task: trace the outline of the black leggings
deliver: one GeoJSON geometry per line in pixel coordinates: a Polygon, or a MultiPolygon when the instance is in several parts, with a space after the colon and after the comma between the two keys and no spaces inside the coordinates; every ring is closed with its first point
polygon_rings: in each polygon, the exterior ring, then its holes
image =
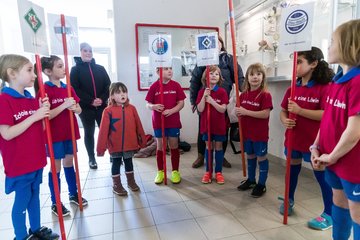
{"type": "MultiPolygon", "coordinates": [[[[201,118],[199,114],[199,123],[197,143],[198,153],[204,155],[206,147],[206,143],[203,139],[202,141],[202,134],[200,132],[200,126],[201,118]]],[[[223,143],[223,150],[225,154],[227,146],[228,142],[229,130],[227,127],[226,132],[226,139],[223,143]]]]}
{"type": "Polygon", "coordinates": [[[80,115],[79,115],[84,128],[84,141],[86,149],[88,154],[89,160],[95,159],[94,156],[95,156],[94,151],[94,142],[95,122],[96,122],[98,126],[100,126],[103,109],[104,108],[100,108],[98,109],[82,109],[82,111],[80,115]]]}
{"type": "MultiPolygon", "coordinates": [[[[112,157],[112,165],[111,172],[113,176],[121,174],[120,173],[120,168],[122,161],[122,157],[115,157],[117,158],[112,157]]],[[[132,158],[126,158],[128,159],[124,159],[125,171],[126,172],[132,172],[133,170],[133,165],[132,158]]]]}

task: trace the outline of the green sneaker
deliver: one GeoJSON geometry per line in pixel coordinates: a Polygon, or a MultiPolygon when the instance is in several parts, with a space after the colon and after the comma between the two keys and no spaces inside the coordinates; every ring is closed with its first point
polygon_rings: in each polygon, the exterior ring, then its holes
{"type": "MultiPolygon", "coordinates": [[[[291,216],[293,214],[294,204],[294,200],[290,199],[289,198],[288,211],[288,216],[291,216]]],[[[282,201],[281,205],[280,206],[279,211],[281,215],[284,215],[284,199],[281,195],[280,197],[279,195],[278,200],[282,201]]]]}
{"type": "Polygon", "coordinates": [[[171,177],[171,181],[173,184],[177,184],[181,182],[181,179],[180,172],[176,170],[172,171],[171,177]]]}
{"type": "Polygon", "coordinates": [[[164,180],[164,170],[159,170],[157,173],[157,174],[154,181],[156,185],[157,184],[161,184],[164,180]]]}
{"type": "Polygon", "coordinates": [[[308,227],[313,228],[311,229],[321,230],[323,231],[328,229],[332,227],[332,225],[333,225],[331,216],[325,213],[322,213],[320,216],[313,219],[309,221],[308,222],[308,227]]]}

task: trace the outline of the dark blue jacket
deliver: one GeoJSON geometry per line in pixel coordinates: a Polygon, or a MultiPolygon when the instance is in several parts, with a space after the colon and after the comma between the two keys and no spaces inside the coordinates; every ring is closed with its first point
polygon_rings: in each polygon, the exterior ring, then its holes
{"type": "Polygon", "coordinates": [[[101,108],[105,108],[107,106],[107,102],[109,95],[109,87],[111,83],[110,79],[104,67],[100,65],[96,64],[94,59],[91,60],[91,62],[83,62],[80,57],[74,57],[76,65],[72,67],[70,75],[71,84],[80,99],[80,105],[82,109],[95,109],[95,107],[91,105],[95,98],[102,98],[102,104],[101,108]],[[95,89],[93,83],[93,79],[95,84],[95,89]]]}

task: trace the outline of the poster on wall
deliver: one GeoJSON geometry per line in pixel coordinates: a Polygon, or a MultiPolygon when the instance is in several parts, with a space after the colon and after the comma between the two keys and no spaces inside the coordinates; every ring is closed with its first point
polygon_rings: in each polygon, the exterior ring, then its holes
{"type": "Polygon", "coordinates": [[[285,52],[304,51],[311,50],[312,37],[313,15],[315,6],[313,1],[306,4],[293,6],[283,9],[281,14],[280,31],[279,52],[285,52]]]}
{"type": "Polygon", "coordinates": [[[172,67],[171,44],[171,35],[162,35],[158,34],[160,35],[149,35],[149,54],[151,66],[154,68],[159,67],[172,67]]]}
{"type": "Polygon", "coordinates": [[[41,7],[29,1],[25,0],[17,0],[20,24],[22,35],[24,51],[27,52],[39,54],[44,55],[48,55],[49,51],[48,46],[46,32],[46,27],[44,9],[41,7]]]}
{"type": "Polygon", "coordinates": [[[211,33],[200,34],[196,36],[196,41],[195,47],[196,45],[197,59],[197,65],[200,66],[214,65],[218,65],[219,61],[218,37],[218,32],[209,32],[211,33]]]}
{"type": "MultiPolygon", "coordinates": [[[[48,24],[49,32],[51,47],[51,54],[56,55],[63,55],[64,53],[62,39],[62,31],[60,15],[58,14],[50,14],[50,12],[47,16],[48,20],[48,24]]],[[[70,16],[65,16],[65,30],[67,43],[68,55],[80,55],[79,47],[78,36],[78,31],[77,18],[70,16]]]]}

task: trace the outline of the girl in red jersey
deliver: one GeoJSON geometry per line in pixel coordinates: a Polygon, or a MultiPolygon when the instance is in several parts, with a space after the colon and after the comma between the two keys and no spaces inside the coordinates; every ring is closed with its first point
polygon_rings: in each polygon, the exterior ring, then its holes
{"type": "MultiPolygon", "coordinates": [[[[160,80],[158,80],[152,84],[146,96],[147,107],[153,111],[152,122],[154,130],[154,134],[157,142],[157,150],[156,155],[158,171],[154,181],[157,184],[161,184],[164,180],[164,176],[163,155],[163,151],[161,121],[161,115],[164,115],[164,123],[165,131],[164,136],[168,139],[171,155],[172,170],[171,179],[170,179],[172,183],[177,184],[181,182],[181,176],[179,170],[179,165],[180,157],[178,145],[180,133],[181,124],[179,111],[184,107],[184,100],[186,96],[179,83],[171,79],[173,75],[173,71],[171,67],[163,67],[163,90],[164,104],[161,105],[160,80]]],[[[159,67],[156,72],[159,76],[159,67]]]]}
{"type": "Polygon", "coordinates": [[[7,195],[15,190],[15,197],[12,212],[12,221],[15,235],[15,239],[58,239],[59,235],[55,234],[48,227],[41,227],[40,223],[40,202],[39,197],[40,185],[42,178],[43,169],[46,164],[45,141],[43,133],[43,125],[42,119],[49,116],[49,110],[50,104],[47,98],[39,100],[34,99],[31,95],[25,88],[34,86],[35,76],[32,63],[26,57],[10,54],[0,56],[0,77],[3,81],[8,83],[10,87],[4,87],[0,96],[0,150],[3,160],[6,178],[5,179],[5,191],[7,195]],[[26,227],[26,210],[29,215],[30,230],[28,235],[26,227]]]}
{"type": "Polygon", "coordinates": [[[333,33],[328,55],[329,63],[339,63],[343,70],[338,73],[334,78],[327,95],[326,100],[325,108],[318,135],[310,149],[312,154],[311,159],[315,169],[321,169],[323,165],[327,166],[325,172],[326,180],[332,189],[333,195],[332,217],[333,221],[333,239],[339,240],[348,239],[350,236],[351,227],[353,227],[353,239],[360,240],[360,141],[360,42],[359,34],[360,30],[360,20],[356,19],[345,23],[339,26],[333,33]]]}
{"type": "Polygon", "coordinates": [[[126,196],[127,192],[123,187],[121,183],[120,172],[120,167],[123,160],[125,167],[125,173],[127,180],[128,187],[133,191],[137,191],[141,188],[135,182],[132,158],[137,150],[146,146],[145,134],[139,117],[136,108],[129,103],[127,86],[120,82],[111,83],[109,91],[111,96],[109,96],[110,102],[108,107],[104,109],[100,126],[97,145],[97,156],[103,156],[107,148],[108,149],[112,160],[112,166],[111,170],[113,182],[113,192],[118,195],[122,196],[126,196]]]}
{"type": "MultiPolygon", "coordinates": [[[[228,96],[224,88],[220,87],[223,81],[223,78],[220,70],[218,66],[214,65],[209,67],[210,75],[210,84],[209,88],[202,88],[199,92],[196,102],[198,111],[201,113],[200,132],[204,141],[208,141],[208,131],[207,108],[210,107],[210,125],[211,140],[214,142],[212,148],[215,148],[215,179],[218,184],[224,184],[225,180],[222,174],[222,170],[224,155],[222,142],[227,140],[226,136],[227,124],[225,117],[226,106],[229,102],[228,96]]],[[[205,149],[206,172],[202,179],[202,183],[211,183],[212,179],[213,166],[212,157],[208,155],[208,149],[205,149]],[[209,166],[209,160],[210,162],[210,169],[209,166]]],[[[203,72],[202,81],[203,86],[206,86],[206,71],[203,72]]]]}
{"type": "MultiPolygon", "coordinates": [[[[298,52],[297,69],[297,81],[294,96],[294,101],[289,100],[290,94],[290,87],[286,92],[281,104],[282,110],[280,114],[281,121],[286,128],[285,139],[285,146],[288,139],[289,129],[292,129],[292,138],[293,143],[291,157],[290,177],[289,198],[289,204],[288,215],[293,214],[294,200],[294,196],[298,180],[298,177],[301,170],[302,159],[307,162],[311,162],[309,146],[313,143],[320,125],[320,121],[322,117],[328,88],[328,84],[331,80],[334,74],[327,64],[324,60],[324,56],[321,50],[315,46],[309,51],[298,52]],[[296,120],[289,119],[289,113],[296,113],[296,120]]],[[[308,227],[319,230],[325,230],[332,227],[331,211],[332,199],[331,187],[326,183],[324,171],[313,170],[314,174],[321,189],[324,207],[324,211],[320,216],[313,219],[308,222],[308,227]]],[[[281,204],[279,213],[284,214],[284,204],[281,204]]],[[[279,200],[284,200],[280,196],[279,200]]],[[[287,154],[287,148],[284,153],[287,154]]]]}
{"type": "MultiPolygon", "coordinates": [[[[79,205],[78,194],[75,171],[73,164],[73,152],[71,130],[69,115],[69,109],[73,115],[76,140],[80,138],[79,129],[75,115],[81,113],[81,109],[78,103],[79,99],[72,88],[72,97],[68,98],[67,87],[61,80],[65,77],[65,70],[63,61],[58,57],[53,55],[49,57],[41,57],[42,70],[50,79],[44,83],[45,91],[49,99],[50,105],[50,121],[53,144],[54,155],[58,181],[60,191],[60,178],[61,162],[62,162],[64,170],[66,181],[68,185],[70,203],[79,205]]],[[[54,215],[58,216],[58,212],[55,200],[55,194],[53,180],[51,170],[48,174],[48,184],[50,189],[52,205],[51,209],[54,215]]],[[[62,204],[62,211],[64,217],[70,215],[70,211],[62,204]]],[[[84,207],[88,204],[87,200],[83,198],[82,201],[84,207]]]]}
{"type": "Polygon", "coordinates": [[[269,115],[273,107],[271,94],[266,89],[266,77],[265,70],[262,64],[256,63],[249,66],[245,76],[244,91],[240,96],[240,107],[235,107],[235,113],[239,116],[241,116],[241,124],[244,136],[244,149],[247,154],[248,170],[248,179],[241,182],[237,190],[244,191],[253,188],[251,196],[256,198],[262,196],[266,191],[266,183],[269,167],[269,163],[267,157],[267,153],[269,133],[269,115]],[[255,180],[257,161],[259,165],[259,179],[257,184],[255,180]]]}

